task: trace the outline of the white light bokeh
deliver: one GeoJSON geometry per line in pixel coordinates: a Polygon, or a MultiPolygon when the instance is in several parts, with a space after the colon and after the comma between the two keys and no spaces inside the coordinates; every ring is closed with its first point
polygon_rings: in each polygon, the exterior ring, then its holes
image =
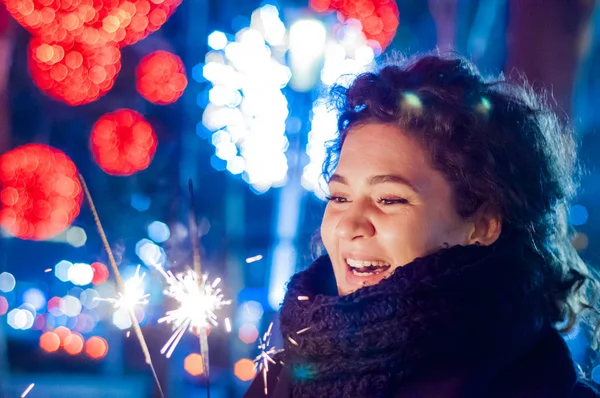
{"type": "MultiPolygon", "coordinates": [[[[330,39],[325,48],[323,68],[321,72],[321,81],[326,91],[334,84],[340,84],[347,87],[357,75],[371,69],[375,57],[375,53],[362,33],[362,28],[359,21],[349,19],[338,32],[337,38],[330,39]]],[[[337,131],[337,113],[329,109],[321,98],[313,103],[311,115],[311,129],[308,134],[308,140],[306,152],[310,159],[309,164],[304,167],[302,178],[302,186],[306,189],[313,192],[319,199],[324,199],[327,194],[327,187],[322,176],[322,169],[326,154],[326,143],[336,137],[337,131]]]]}
{"type": "Polygon", "coordinates": [[[74,265],[70,262],[65,260],[61,261],[55,265],[55,270],[54,272],[56,277],[63,282],[68,282],[69,280],[69,272],[70,268],[74,265]]]}
{"type": "Polygon", "coordinates": [[[15,288],[16,282],[15,278],[11,273],[7,272],[2,272],[0,275],[0,291],[6,293],[10,292],[15,288]]]}
{"type": "Polygon", "coordinates": [[[170,231],[169,227],[165,223],[158,221],[154,221],[149,225],[147,229],[148,235],[152,240],[158,243],[162,243],[168,240],[170,236],[170,231]]]}
{"type": "Polygon", "coordinates": [[[68,270],[68,278],[72,283],[76,285],[83,286],[91,284],[94,275],[93,270],[89,264],[83,263],[74,263],[68,270]]]}
{"type": "Polygon", "coordinates": [[[259,192],[264,192],[274,186],[280,186],[285,183],[288,167],[285,153],[288,147],[288,141],[285,132],[285,122],[288,115],[288,106],[286,98],[281,91],[288,83],[291,77],[291,71],[283,62],[284,51],[278,47],[285,42],[286,31],[277,9],[272,5],[266,5],[253,12],[251,26],[236,33],[235,40],[228,43],[223,49],[221,57],[216,56],[214,51],[209,52],[205,58],[206,63],[203,68],[203,76],[213,85],[208,94],[210,102],[204,111],[202,121],[205,127],[214,132],[212,142],[216,149],[215,155],[227,163],[226,169],[234,175],[241,174],[246,182],[259,192]]]}
{"type": "Polygon", "coordinates": [[[215,50],[220,50],[224,48],[227,44],[228,41],[226,36],[223,32],[217,31],[213,31],[208,37],[208,46],[215,50]]]}

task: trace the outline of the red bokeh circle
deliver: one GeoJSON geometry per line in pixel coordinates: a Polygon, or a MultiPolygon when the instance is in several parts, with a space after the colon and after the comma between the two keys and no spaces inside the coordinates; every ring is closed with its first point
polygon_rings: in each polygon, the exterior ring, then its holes
{"type": "Polygon", "coordinates": [[[109,272],[106,266],[103,264],[99,262],[95,262],[91,264],[91,267],[93,271],[93,275],[92,282],[94,285],[98,285],[102,284],[106,282],[109,276],[109,272]]]}
{"type": "Polygon", "coordinates": [[[108,45],[100,47],[89,47],[75,42],[69,45],[51,44],[47,43],[38,38],[33,38],[29,46],[29,66],[32,77],[37,86],[50,96],[72,105],[85,104],[94,101],[108,92],[114,84],[115,79],[121,67],[121,57],[120,50],[115,45],[108,45]]]}
{"type": "Polygon", "coordinates": [[[399,12],[397,4],[394,0],[309,0],[309,6],[318,12],[337,11],[341,14],[344,20],[351,19],[355,19],[361,22],[364,34],[368,40],[376,40],[384,50],[391,42],[395,35],[399,22],[399,12]]]}
{"type": "Polygon", "coordinates": [[[49,43],[61,43],[74,41],[91,45],[101,46],[111,42],[121,47],[132,44],[144,38],[150,33],[159,29],[167,20],[181,3],[181,0],[2,0],[10,14],[23,26],[34,35],[49,43]]]}
{"type": "Polygon", "coordinates": [[[137,89],[140,94],[149,101],[158,104],[169,104],[174,102],[181,97],[187,85],[187,80],[183,63],[178,56],[165,51],[156,51],[142,58],[136,69],[137,89]]]}
{"type": "Polygon", "coordinates": [[[90,139],[90,143],[94,158],[103,171],[109,174],[126,176],[147,168],[155,153],[157,145],[157,138],[150,124],[137,112],[127,109],[122,109],[103,115],[94,125],[90,139]]]}
{"type": "Polygon", "coordinates": [[[39,144],[29,144],[14,149],[0,156],[0,225],[13,235],[23,239],[42,240],[50,238],[64,231],[73,221],[79,213],[82,199],[82,190],[78,177],[76,166],[63,152],[48,146],[39,144]]]}

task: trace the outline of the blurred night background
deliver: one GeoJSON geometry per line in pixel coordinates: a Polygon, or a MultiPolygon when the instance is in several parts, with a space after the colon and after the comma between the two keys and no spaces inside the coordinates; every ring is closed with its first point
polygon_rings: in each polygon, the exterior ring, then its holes
{"type": "MultiPolygon", "coordinates": [[[[213,279],[220,277],[224,296],[233,302],[217,313],[219,324],[210,332],[210,393],[213,398],[242,396],[253,377],[258,340],[274,321],[273,345],[282,347],[277,335],[277,311],[289,276],[308,265],[315,254],[314,238],[324,206],[320,175],[324,144],[336,131],[335,117],[319,99],[331,84],[366,69],[392,52],[456,51],[472,58],[485,74],[522,72],[536,86],[552,89],[558,112],[573,123],[588,172],[570,215],[574,244],[587,262],[600,267],[600,176],[598,172],[600,113],[600,5],[591,0],[283,0],[2,0],[0,15],[0,317],[0,397],[18,397],[35,382],[27,397],[160,397],[125,310],[100,299],[117,297],[115,279],[89,207],[82,195],[76,172],[85,177],[124,280],[133,277],[139,264],[149,303],[134,307],[166,397],[206,397],[198,338],[187,331],[169,359],[159,352],[172,334],[171,325],[157,322],[175,303],[164,295],[165,281],[155,266],[181,273],[191,266],[188,180],[192,180],[203,270],[213,279]]],[[[584,364],[589,354],[588,344],[577,330],[565,337],[576,360],[584,364]]],[[[600,381],[600,369],[591,376],[600,381]]]]}

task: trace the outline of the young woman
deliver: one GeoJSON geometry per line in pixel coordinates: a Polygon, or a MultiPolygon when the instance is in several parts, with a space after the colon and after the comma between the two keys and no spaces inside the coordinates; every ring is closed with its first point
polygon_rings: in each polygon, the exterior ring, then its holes
{"type": "MultiPolygon", "coordinates": [[[[268,374],[268,397],[397,397],[409,398],[497,397],[595,397],[595,390],[581,380],[560,332],[572,328],[575,323],[593,320],[597,279],[570,244],[566,219],[569,202],[575,195],[579,171],[572,132],[562,125],[543,99],[526,86],[499,80],[485,80],[467,60],[433,55],[387,65],[376,72],[360,75],[349,88],[336,87],[332,92],[339,111],[339,136],[329,147],[324,169],[330,195],[321,226],[321,237],[327,253],[290,280],[279,318],[285,345],[268,374]]],[[[258,376],[245,396],[265,396],[262,374],[258,376]]]]}

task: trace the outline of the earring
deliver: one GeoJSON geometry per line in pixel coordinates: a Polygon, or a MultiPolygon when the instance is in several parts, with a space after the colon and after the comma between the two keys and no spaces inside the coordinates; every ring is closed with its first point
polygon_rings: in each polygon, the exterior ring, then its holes
{"type": "Polygon", "coordinates": [[[476,241],[475,244],[477,246],[481,246],[481,243],[478,241],[476,241]]]}

